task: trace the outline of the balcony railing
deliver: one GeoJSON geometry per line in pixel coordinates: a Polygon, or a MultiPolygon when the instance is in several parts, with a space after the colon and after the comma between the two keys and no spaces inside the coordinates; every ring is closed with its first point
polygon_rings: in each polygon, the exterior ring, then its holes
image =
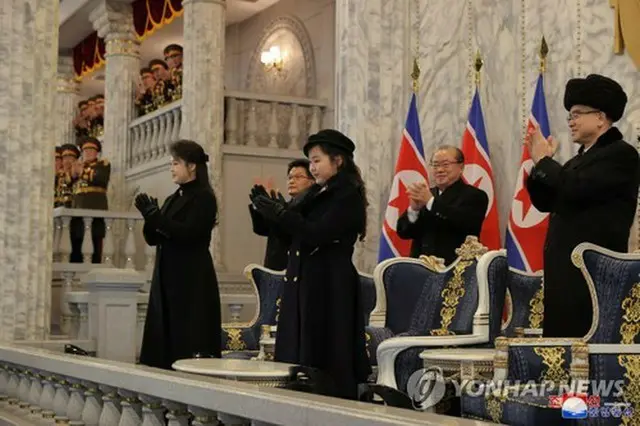
{"type": "Polygon", "coordinates": [[[22,345],[0,344],[0,424],[75,425],[125,425],[130,426],[173,425],[216,425],[220,419],[226,425],[366,425],[371,426],[394,425],[426,425],[479,426],[487,423],[314,395],[266,386],[156,369],[125,363],[85,357],[60,354],[43,348],[43,343],[37,349],[22,345]]]}
{"type": "MultiPolygon", "coordinates": [[[[300,149],[302,141],[310,134],[317,132],[322,124],[327,103],[323,100],[232,91],[227,91],[225,97],[225,144],[288,149],[300,149]]],[[[169,142],[178,139],[182,122],[181,109],[181,101],[176,101],[148,114],[138,118],[131,123],[129,145],[127,149],[128,157],[127,167],[130,169],[166,157],[169,142]]]]}

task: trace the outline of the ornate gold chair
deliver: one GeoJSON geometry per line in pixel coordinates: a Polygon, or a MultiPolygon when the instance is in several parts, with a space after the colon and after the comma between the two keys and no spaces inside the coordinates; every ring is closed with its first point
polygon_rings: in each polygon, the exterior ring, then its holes
{"type": "Polygon", "coordinates": [[[594,313],[591,328],[585,337],[580,339],[514,338],[502,337],[496,340],[496,351],[494,361],[494,378],[492,382],[480,385],[474,395],[462,394],[461,409],[463,417],[486,419],[512,425],[559,424],[563,421],[559,401],[564,393],[577,389],[586,390],[590,403],[599,399],[589,410],[589,419],[584,423],[604,425],[640,424],[640,413],[636,414],[640,401],[640,323],[640,253],[626,254],[613,252],[589,243],[582,243],[575,248],[572,255],[573,264],[581,269],[590,290],[594,313]],[[524,392],[522,386],[501,386],[505,383],[526,383],[530,391],[524,392]]]}
{"type": "MultiPolygon", "coordinates": [[[[374,271],[375,282],[383,284],[385,300],[382,304],[385,308],[385,327],[367,327],[369,352],[372,362],[378,366],[377,384],[405,392],[409,376],[422,367],[419,354],[426,349],[447,346],[465,346],[490,344],[490,324],[489,315],[491,302],[490,293],[486,280],[480,286],[475,269],[482,256],[497,257],[494,252],[488,253],[486,248],[479,243],[476,237],[467,237],[465,243],[457,250],[458,258],[446,269],[440,260],[432,257],[410,258],[394,258],[381,262],[374,271]]],[[[500,328],[500,313],[497,314],[497,324],[494,328],[497,334],[500,328]]],[[[505,300],[503,288],[501,304],[505,300]]]]}

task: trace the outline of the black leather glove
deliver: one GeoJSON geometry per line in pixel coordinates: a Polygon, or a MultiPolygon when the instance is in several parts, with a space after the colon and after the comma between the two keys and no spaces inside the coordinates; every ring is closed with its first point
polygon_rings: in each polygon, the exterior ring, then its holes
{"type": "Polygon", "coordinates": [[[270,198],[274,201],[286,207],[286,201],[284,197],[280,192],[276,192],[275,190],[271,190],[270,193],[270,198]]]}
{"type": "Polygon", "coordinates": [[[258,195],[253,201],[254,205],[260,214],[269,219],[273,220],[277,220],[282,214],[285,210],[285,206],[281,204],[268,197],[262,195],[258,195]]]}
{"type": "Polygon", "coordinates": [[[259,196],[263,196],[268,197],[268,193],[264,187],[265,186],[259,185],[254,185],[251,190],[250,195],[250,199],[252,203],[255,207],[254,199],[259,196]]]}
{"type": "Polygon", "coordinates": [[[142,193],[137,195],[135,199],[135,206],[140,212],[145,219],[159,211],[158,205],[157,204],[157,200],[154,202],[146,193],[142,193]]]}

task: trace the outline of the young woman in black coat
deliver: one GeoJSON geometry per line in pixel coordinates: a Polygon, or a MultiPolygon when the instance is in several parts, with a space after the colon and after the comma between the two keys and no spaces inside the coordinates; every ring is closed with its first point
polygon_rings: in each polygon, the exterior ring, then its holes
{"type": "Polygon", "coordinates": [[[251,200],[260,212],[280,224],[281,228],[291,235],[292,243],[289,251],[284,290],[276,337],[275,360],[319,369],[328,376],[330,383],[322,392],[334,396],[352,399],[357,398],[357,384],[365,382],[371,371],[365,346],[364,318],[360,302],[358,272],[351,261],[356,241],[364,238],[366,227],[366,190],[358,168],[353,161],[354,143],[346,136],[335,130],[323,130],[309,137],[303,151],[310,161],[310,169],[316,182],[305,195],[295,210],[289,209],[275,198],[255,194],[251,200]]]}
{"type": "Polygon", "coordinates": [[[140,358],[141,364],[170,370],[175,360],[191,358],[197,353],[217,357],[221,356],[221,326],[220,299],[216,275],[209,249],[212,231],[217,222],[217,204],[215,195],[209,181],[207,167],[208,157],[200,145],[192,141],[181,140],[170,145],[172,179],[180,187],[159,207],[157,201],[146,194],[139,194],[135,200],[135,206],[142,214],[145,221],[143,231],[147,244],[157,247],[155,262],[140,358]]]}

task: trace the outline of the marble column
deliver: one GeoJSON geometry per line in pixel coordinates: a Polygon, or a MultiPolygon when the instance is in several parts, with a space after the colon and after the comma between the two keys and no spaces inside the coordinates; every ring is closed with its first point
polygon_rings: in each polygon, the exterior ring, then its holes
{"type": "Polygon", "coordinates": [[[140,66],[139,45],[134,29],[132,8],[129,0],[102,0],[96,8],[91,12],[90,19],[99,37],[104,38],[106,47],[104,134],[102,156],[111,162],[111,175],[108,195],[110,210],[129,210],[126,205],[125,180],[124,176],[129,136],[129,124],[134,118],[134,100],[135,84],[138,78],[140,66]]]}
{"type": "MultiPolygon", "coordinates": [[[[217,197],[219,216],[222,212],[222,205],[224,201],[222,179],[222,148],[224,133],[224,54],[226,19],[226,2],[222,0],[184,0],[184,61],[181,138],[194,140],[202,145],[210,158],[209,167],[210,178],[217,197]]],[[[221,232],[214,232],[212,247],[214,261],[217,271],[223,271],[221,232]]],[[[224,219],[220,216],[219,221],[224,219]]]]}
{"type": "Polygon", "coordinates": [[[355,258],[357,267],[364,272],[372,272],[376,264],[380,234],[394,172],[394,163],[410,98],[411,50],[408,41],[412,23],[408,21],[410,1],[399,2],[392,0],[336,0],[336,81],[335,118],[336,128],[352,138],[356,145],[355,159],[362,172],[366,184],[369,201],[367,235],[365,242],[358,247],[355,258]]]}
{"type": "Polygon", "coordinates": [[[14,0],[0,2],[0,51],[4,52],[4,59],[0,65],[0,138],[0,250],[0,261],[4,266],[0,272],[0,312],[2,324],[0,335],[1,340],[43,339],[48,335],[50,320],[52,234],[54,119],[51,114],[54,102],[58,32],[58,0],[14,0]]]}
{"type": "Polygon", "coordinates": [[[56,145],[61,145],[67,143],[75,143],[75,131],[73,121],[77,113],[77,107],[79,88],[79,84],[75,77],[73,66],[73,58],[70,56],[58,56],[57,86],[55,98],[56,108],[53,110],[55,114],[55,141],[56,145]]]}

